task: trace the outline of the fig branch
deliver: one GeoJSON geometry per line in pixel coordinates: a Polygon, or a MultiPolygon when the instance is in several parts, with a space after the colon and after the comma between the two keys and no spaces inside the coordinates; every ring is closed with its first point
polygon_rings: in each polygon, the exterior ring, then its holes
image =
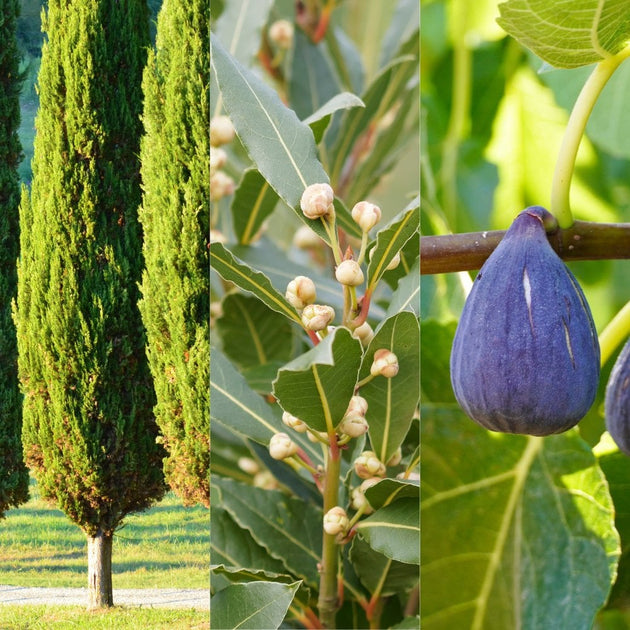
{"type": "MultiPolygon", "coordinates": [[[[548,233],[548,239],[552,247],[561,258],[568,261],[585,260],[626,259],[630,258],[630,223],[607,223],[575,221],[571,227],[548,233]]],[[[506,231],[485,231],[483,232],[463,233],[421,237],[421,274],[430,274],[454,272],[479,269],[498,244],[506,231]]]]}
{"type": "Polygon", "coordinates": [[[587,122],[597,99],[608,81],[623,60],[630,56],[630,47],[626,47],[620,52],[598,63],[584,85],[573,107],[565,132],[557,160],[552,183],[550,211],[557,219],[560,226],[566,228],[573,224],[573,219],[570,208],[569,196],[570,184],[581,139],[584,134],[587,122]]]}

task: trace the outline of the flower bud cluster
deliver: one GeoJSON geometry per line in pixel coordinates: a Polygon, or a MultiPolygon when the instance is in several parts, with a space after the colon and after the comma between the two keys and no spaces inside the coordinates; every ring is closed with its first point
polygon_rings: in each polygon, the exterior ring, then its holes
{"type": "Polygon", "coordinates": [[[399,369],[398,360],[395,354],[388,349],[382,348],[375,352],[370,370],[371,375],[374,376],[382,375],[386,378],[391,378],[397,375],[399,369]]]}
{"type": "Polygon", "coordinates": [[[285,295],[286,298],[292,306],[299,310],[303,310],[306,306],[314,303],[316,299],[316,286],[310,278],[303,276],[297,276],[294,280],[290,281],[287,287],[285,295]]]}
{"type": "Polygon", "coordinates": [[[367,233],[381,220],[381,209],[376,205],[366,201],[359,201],[353,208],[351,212],[352,217],[356,223],[360,226],[363,232],[367,233]]]}
{"type": "Polygon", "coordinates": [[[321,331],[327,328],[330,323],[334,320],[335,312],[333,308],[327,305],[309,304],[303,308],[301,320],[306,330],[317,332],[321,331]]]}
{"type": "Polygon", "coordinates": [[[300,204],[303,213],[307,218],[312,219],[325,218],[331,220],[334,216],[334,192],[330,185],[326,183],[316,183],[306,187],[301,197],[300,204]]]}
{"type": "Polygon", "coordinates": [[[338,427],[338,431],[343,435],[347,435],[352,438],[359,437],[367,432],[369,427],[365,417],[368,406],[367,402],[362,396],[353,396],[350,402],[347,410],[343,418],[338,427]]]}
{"type": "Polygon", "coordinates": [[[286,433],[280,432],[273,435],[269,444],[269,452],[272,458],[278,460],[282,460],[297,453],[298,447],[286,433]]]}
{"type": "Polygon", "coordinates": [[[339,506],[335,506],[328,511],[324,516],[323,521],[323,526],[324,530],[327,534],[336,536],[340,534],[344,534],[347,530],[349,525],[349,519],[345,510],[339,506]]]}
{"type": "Polygon", "coordinates": [[[354,469],[357,475],[362,479],[367,479],[373,477],[383,477],[387,471],[385,465],[381,462],[373,451],[365,451],[357,457],[354,463],[354,469]]]}
{"type": "Polygon", "coordinates": [[[303,433],[307,431],[308,427],[303,421],[289,413],[285,411],[282,416],[282,420],[285,425],[291,428],[300,433],[303,433]]]}
{"type": "Polygon", "coordinates": [[[235,183],[233,179],[222,170],[227,161],[227,155],[225,151],[219,147],[229,143],[235,138],[235,130],[233,124],[228,116],[221,115],[213,117],[210,122],[210,197],[212,201],[217,201],[234,193],[235,183]]]}
{"type": "Polygon", "coordinates": [[[294,27],[292,23],[284,19],[275,21],[270,27],[268,34],[271,41],[281,50],[287,50],[291,48],[293,42],[294,32],[294,27]]]}
{"type": "Polygon", "coordinates": [[[356,510],[362,509],[364,514],[369,514],[374,511],[365,497],[365,491],[370,487],[381,481],[381,477],[370,477],[365,479],[360,485],[352,490],[351,495],[351,505],[356,510]]]}
{"type": "Polygon", "coordinates": [[[350,259],[342,261],[337,267],[335,271],[335,276],[338,282],[343,285],[355,287],[361,285],[364,281],[364,275],[358,262],[350,259]]]}

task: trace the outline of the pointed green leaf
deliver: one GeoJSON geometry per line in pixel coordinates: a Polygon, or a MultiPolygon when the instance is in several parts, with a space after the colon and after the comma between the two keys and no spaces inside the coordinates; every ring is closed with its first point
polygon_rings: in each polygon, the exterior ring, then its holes
{"type": "Polygon", "coordinates": [[[396,561],[376,551],[360,536],[355,536],[352,542],[350,553],[352,564],[360,580],[370,593],[374,593],[378,589],[383,589],[379,592],[383,596],[393,595],[407,592],[419,583],[420,573],[419,567],[415,564],[404,563],[396,561]]]}
{"type": "Polygon", "coordinates": [[[358,523],[356,527],[358,532],[369,544],[373,548],[388,557],[399,562],[418,565],[420,561],[420,524],[419,503],[417,498],[403,498],[383,507],[358,523]]]}
{"type": "Polygon", "coordinates": [[[409,239],[414,238],[419,238],[419,223],[420,213],[418,196],[402,211],[397,215],[383,228],[377,234],[376,243],[370,252],[370,258],[367,271],[367,278],[368,290],[373,290],[377,283],[385,272],[388,265],[409,239]]]}
{"type": "Polygon", "coordinates": [[[267,21],[270,9],[273,4],[273,0],[241,0],[237,2],[227,2],[225,9],[216,23],[213,34],[223,41],[228,52],[241,63],[246,66],[251,65],[260,47],[261,31],[267,21]]]}
{"type": "Polygon", "coordinates": [[[521,43],[551,65],[561,68],[573,68],[598,62],[618,53],[627,46],[630,39],[630,16],[627,0],[509,0],[499,5],[500,16],[497,20],[501,27],[521,43]]]}
{"type": "Polygon", "coordinates": [[[337,79],[324,52],[324,43],[314,44],[308,36],[300,29],[295,29],[289,90],[290,103],[299,118],[303,119],[314,113],[341,90],[337,79]]]}
{"type": "Polygon", "coordinates": [[[360,380],[368,376],[375,352],[383,347],[390,350],[398,357],[399,369],[397,375],[392,378],[377,376],[361,387],[358,393],[368,401],[368,410],[366,416],[369,426],[369,435],[373,450],[382,462],[387,462],[401,444],[408,431],[419,400],[419,326],[417,318],[413,313],[406,311],[384,321],[367,349],[360,373],[360,380]]]}
{"type": "Polygon", "coordinates": [[[221,630],[244,629],[259,630],[263,628],[270,630],[279,628],[285,616],[299,586],[299,581],[289,585],[273,582],[252,582],[247,584],[233,584],[220,591],[211,598],[211,613],[212,626],[221,630]]]}
{"type": "MultiPolygon", "coordinates": [[[[219,350],[213,347],[211,351],[210,391],[211,406],[210,413],[212,423],[216,422],[242,437],[267,446],[272,435],[278,432],[287,432],[287,428],[282,422],[278,405],[271,406],[250,388],[245,379],[224,356],[219,350]]],[[[290,436],[306,453],[316,465],[322,462],[321,450],[303,435],[295,432],[290,436]]]]}
{"type": "Polygon", "coordinates": [[[298,417],[316,431],[326,431],[332,429],[341,421],[353,394],[361,361],[361,344],[346,328],[338,327],[314,348],[291,362],[278,372],[278,376],[274,383],[274,394],[284,410],[298,417]]]}
{"type": "Polygon", "coordinates": [[[287,361],[292,355],[292,326],[286,318],[278,313],[269,309],[265,304],[256,298],[237,293],[227,294],[222,303],[222,315],[216,321],[216,331],[221,336],[223,350],[228,357],[242,368],[260,366],[274,360],[287,361]]]}
{"type": "Polygon", "coordinates": [[[311,127],[315,138],[316,144],[320,142],[330,122],[331,116],[337,111],[344,109],[350,109],[356,107],[365,107],[365,105],[359,97],[349,92],[343,92],[335,95],[304,120],[302,121],[311,127]]]}
{"type": "Polygon", "coordinates": [[[422,534],[423,629],[482,628],[489,630],[512,628],[590,628],[594,615],[607,599],[619,556],[619,538],[614,526],[614,512],[607,484],[589,446],[580,439],[577,430],[544,438],[492,433],[482,429],[453,406],[422,406],[422,476],[431,482],[422,484],[422,534]]]}
{"type": "Polygon", "coordinates": [[[319,586],[319,576],[317,568],[322,546],[322,512],[311,504],[289,497],[284,492],[273,490],[266,490],[238,483],[232,480],[217,477],[212,480],[221,495],[221,505],[240,527],[247,529],[256,542],[265,548],[272,557],[281,560],[290,573],[304,579],[310,585],[315,587],[319,586]]]}
{"type": "Polygon", "coordinates": [[[247,244],[251,243],[265,220],[273,211],[278,203],[279,197],[257,169],[249,169],[244,172],[241,181],[235,191],[231,206],[231,210],[234,226],[234,230],[237,240],[241,244],[247,244]]]}
{"type": "Polygon", "coordinates": [[[213,564],[221,564],[241,570],[261,572],[267,576],[284,573],[285,568],[281,561],[270,556],[265,549],[256,543],[247,530],[239,527],[225,510],[215,505],[216,501],[211,508],[211,528],[210,551],[213,564]]]}
{"type": "Polygon", "coordinates": [[[262,273],[257,271],[238,259],[221,243],[215,242],[210,245],[210,267],[219,274],[223,279],[233,283],[241,289],[254,295],[268,306],[272,310],[282,314],[301,325],[301,319],[296,310],[286,299],[283,295],[274,288],[268,278],[262,273]]]}
{"type": "Polygon", "coordinates": [[[404,480],[385,478],[365,491],[365,495],[374,510],[379,509],[385,505],[404,498],[412,498],[419,502],[420,494],[419,481],[404,480]]]}
{"type": "Polygon", "coordinates": [[[400,279],[397,287],[392,295],[388,309],[385,317],[389,317],[405,310],[413,311],[418,317],[420,314],[420,259],[417,258],[409,273],[400,279]]]}
{"type": "Polygon", "coordinates": [[[328,238],[320,219],[314,221],[306,219],[299,208],[299,201],[304,190],[308,185],[316,183],[328,183],[329,179],[317,158],[315,141],[310,128],[299,120],[295,113],[282,103],[277,93],[254,74],[245,68],[226,52],[216,36],[211,41],[211,68],[216,76],[225,108],[230,116],[240,140],[260,172],[286,204],[294,210],[298,217],[328,242],[328,238]]]}
{"type": "Polygon", "coordinates": [[[357,141],[364,133],[368,133],[393,105],[399,97],[403,90],[405,85],[417,70],[418,58],[413,55],[407,55],[393,61],[379,73],[361,97],[366,107],[359,109],[352,109],[345,113],[339,125],[338,132],[333,145],[330,150],[331,160],[330,174],[333,187],[341,180],[344,167],[357,141]]]}

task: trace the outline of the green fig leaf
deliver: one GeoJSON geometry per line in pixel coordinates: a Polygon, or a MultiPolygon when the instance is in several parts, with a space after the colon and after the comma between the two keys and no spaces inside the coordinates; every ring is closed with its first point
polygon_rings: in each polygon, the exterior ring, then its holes
{"type": "Polygon", "coordinates": [[[385,478],[373,486],[371,486],[365,491],[365,495],[372,508],[376,510],[399,499],[410,498],[419,501],[420,497],[420,490],[419,481],[413,480],[404,480],[385,478]]]}
{"type": "Polygon", "coordinates": [[[424,544],[422,555],[422,630],[449,630],[455,627],[494,629],[550,627],[568,629],[591,627],[593,618],[607,598],[619,557],[619,538],[614,526],[614,511],[607,484],[590,448],[579,436],[577,430],[542,438],[489,432],[476,425],[454,406],[422,405],[422,477],[431,481],[422,486],[421,511],[424,544]]]}
{"type": "Polygon", "coordinates": [[[283,409],[299,418],[315,431],[327,431],[337,426],[344,416],[354,391],[362,355],[360,342],[352,336],[348,328],[337,328],[314,348],[291,362],[279,371],[274,384],[274,394],[283,409]]]}
{"type": "Polygon", "coordinates": [[[509,0],[499,5],[500,17],[496,20],[504,30],[550,65],[560,68],[572,68],[596,63],[616,54],[628,46],[630,38],[630,17],[627,0],[509,0]]]}

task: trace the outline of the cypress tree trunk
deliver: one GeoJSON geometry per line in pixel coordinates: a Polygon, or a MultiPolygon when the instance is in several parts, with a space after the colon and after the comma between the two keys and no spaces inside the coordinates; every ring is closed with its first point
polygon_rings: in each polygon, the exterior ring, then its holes
{"type": "Polygon", "coordinates": [[[209,4],[206,0],[165,0],[158,18],[156,52],[150,52],[143,82],[145,97],[143,118],[146,130],[141,153],[144,196],[140,216],[144,231],[144,250],[146,269],[143,275],[141,309],[149,343],[148,354],[157,396],[156,417],[169,455],[164,465],[167,482],[186,504],[199,503],[209,507],[209,261],[208,254],[209,220],[209,4]]]}
{"type": "Polygon", "coordinates": [[[113,538],[113,534],[100,531],[93,536],[88,536],[88,609],[104,608],[113,606],[113,594],[111,569],[113,538]]]}
{"type": "Polygon", "coordinates": [[[142,267],[141,232],[136,214],[141,198],[138,155],[142,128],[140,118],[142,102],[141,81],[149,41],[146,0],[49,0],[43,27],[48,36],[42,50],[39,84],[40,105],[37,117],[31,195],[24,194],[20,208],[21,255],[18,267],[17,325],[19,374],[24,396],[23,442],[26,460],[35,473],[42,496],[58,505],[95,542],[98,580],[89,579],[90,604],[111,605],[111,597],[103,597],[92,589],[111,580],[111,543],[107,543],[128,513],[144,509],[165,494],[162,466],[163,449],[156,441],[158,431],[153,412],[155,397],[145,352],[145,337],[137,304],[142,267]]]}
{"type": "Polygon", "coordinates": [[[18,383],[16,334],[11,312],[11,303],[15,296],[17,283],[16,264],[18,253],[18,221],[19,189],[17,168],[22,156],[21,148],[17,133],[20,121],[19,95],[22,79],[19,70],[19,56],[15,36],[19,5],[18,0],[0,0],[0,519],[11,506],[17,506],[28,499],[28,471],[23,461],[21,437],[22,413],[22,402],[18,383]]]}

